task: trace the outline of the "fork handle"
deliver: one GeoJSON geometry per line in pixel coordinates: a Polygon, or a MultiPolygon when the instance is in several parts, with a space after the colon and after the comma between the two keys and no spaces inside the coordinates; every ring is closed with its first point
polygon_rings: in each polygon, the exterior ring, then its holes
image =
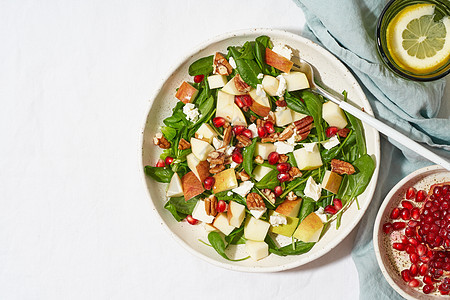
{"type": "Polygon", "coordinates": [[[343,101],[339,101],[338,105],[342,109],[346,111],[370,126],[387,136],[392,138],[404,146],[415,152],[419,154],[425,158],[441,166],[450,171],[450,162],[426,148],[410,138],[380,121],[368,114],[348,103],[343,101]]]}

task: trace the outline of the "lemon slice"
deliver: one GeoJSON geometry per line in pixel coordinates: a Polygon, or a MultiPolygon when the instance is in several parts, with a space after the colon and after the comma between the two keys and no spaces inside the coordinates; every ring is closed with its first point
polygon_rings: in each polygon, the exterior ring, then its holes
{"type": "Polygon", "coordinates": [[[407,7],[399,12],[388,25],[386,32],[388,50],[391,54],[395,62],[403,69],[416,73],[428,73],[440,67],[448,62],[450,58],[450,18],[447,16],[435,23],[434,18],[435,5],[431,4],[415,4],[407,7]]]}

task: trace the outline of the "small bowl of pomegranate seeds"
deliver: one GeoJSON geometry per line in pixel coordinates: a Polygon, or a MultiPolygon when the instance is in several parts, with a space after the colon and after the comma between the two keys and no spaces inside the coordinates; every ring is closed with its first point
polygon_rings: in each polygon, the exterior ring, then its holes
{"type": "Polygon", "coordinates": [[[408,299],[431,299],[445,295],[450,295],[450,172],[436,165],[418,170],[412,173],[399,182],[389,193],[384,200],[380,208],[375,222],[374,235],[374,248],[378,262],[384,276],[389,283],[399,294],[408,299]]]}

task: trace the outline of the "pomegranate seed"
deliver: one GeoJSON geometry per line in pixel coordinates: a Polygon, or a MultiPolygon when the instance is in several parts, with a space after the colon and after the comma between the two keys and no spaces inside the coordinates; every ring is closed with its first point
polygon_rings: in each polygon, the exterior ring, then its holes
{"type": "Polygon", "coordinates": [[[408,254],[415,254],[416,252],[416,248],[414,246],[410,245],[406,246],[406,249],[405,249],[408,254]]]}
{"type": "Polygon", "coordinates": [[[187,215],[186,218],[187,222],[192,225],[196,225],[198,222],[198,220],[193,218],[191,215],[187,215]]]}
{"type": "Polygon", "coordinates": [[[423,278],[423,282],[426,284],[432,285],[434,283],[431,277],[427,275],[426,274],[423,278]]]}
{"type": "Polygon", "coordinates": [[[277,176],[277,178],[280,182],[284,182],[290,179],[290,175],[286,173],[279,173],[277,176]]]}
{"type": "Polygon", "coordinates": [[[204,182],[204,188],[208,190],[210,190],[213,186],[215,182],[215,178],[210,176],[205,178],[203,184],[204,182]]]}
{"type": "Polygon", "coordinates": [[[244,105],[250,107],[253,103],[253,98],[252,100],[251,96],[247,95],[243,95],[241,96],[242,98],[243,103],[244,101],[244,105]]]}
{"type": "Polygon", "coordinates": [[[219,200],[217,204],[217,212],[222,213],[220,212],[225,212],[227,209],[227,203],[223,200],[219,200]]]}
{"type": "Polygon", "coordinates": [[[423,276],[427,274],[428,272],[428,265],[426,264],[422,264],[419,268],[419,275],[423,276]]]}
{"type": "Polygon", "coordinates": [[[408,269],[404,269],[406,270],[401,271],[401,275],[403,279],[405,282],[409,282],[413,279],[409,270],[408,269]]]}
{"type": "Polygon", "coordinates": [[[266,121],[264,125],[264,126],[266,129],[269,135],[270,134],[271,134],[275,132],[274,125],[271,121],[266,121]]]}
{"type": "Polygon", "coordinates": [[[167,165],[171,165],[174,160],[174,158],[169,156],[168,155],[165,159],[165,164],[167,165]]]}
{"type": "Polygon", "coordinates": [[[421,284],[420,283],[417,279],[413,279],[407,284],[411,287],[417,287],[421,284]]]}
{"type": "Polygon", "coordinates": [[[393,243],[393,248],[399,251],[404,251],[406,247],[405,244],[401,243],[393,243]]]}
{"type": "Polygon", "coordinates": [[[213,120],[213,122],[214,126],[218,128],[223,126],[225,124],[226,120],[222,117],[215,117],[213,120]]]}
{"type": "Polygon", "coordinates": [[[438,186],[437,186],[435,187],[434,187],[433,191],[433,195],[436,197],[438,197],[442,195],[442,187],[438,186]]]}
{"type": "Polygon", "coordinates": [[[419,244],[417,247],[417,254],[420,256],[422,256],[426,255],[427,249],[423,244],[419,244]]]}
{"type": "Polygon", "coordinates": [[[414,228],[410,227],[407,227],[405,230],[405,235],[408,237],[413,237],[415,234],[415,232],[414,228]]]}
{"type": "Polygon", "coordinates": [[[291,166],[289,163],[282,163],[278,164],[276,168],[277,168],[277,170],[281,173],[286,173],[290,170],[291,166]]]}
{"type": "Polygon", "coordinates": [[[242,100],[241,96],[235,96],[235,97],[234,101],[236,105],[240,108],[246,107],[245,106],[243,99],[242,100]]]}
{"type": "Polygon", "coordinates": [[[408,209],[409,210],[413,209],[413,206],[411,202],[405,200],[401,202],[401,204],[403,207],[408,209]]]}
{"type": "Polygon", "coordinates": [[[156,164],[155,166],[158,167],[165,167],[165,163],[164,160],[160,159],[159,159],[156,164]]]}
{"type": "Polygon", "coordinates": [[[392,219],[396,219],[399,218],[400,214],[400,209],[396,207],[396,208],[393,209],[390,215],[391,220],[392,219]]]}
{"type": "Polygon", "coordinates": [[[385,223],[382,228],[384,233],[389,234],[392,232],[393,232],[393,227],[391,223],[385,223]]]}
{"type": "Polygon", "coordinates": [[[338,128],[334,126],[331,126],[327,128],[326,131],[326,135],[327,137],[331,137],[337,134],[338,130],[338,128]]]}
{"type": "Polygon", "coordinates": [[[276,152],[271,152],[268,156],[268,160],[269,164],[274,165],[277,163],[280,157],[280,155],[276,152]]]}
{"type": "Polygon", "coordinates": [[[423,190],[419,190],[416,195],[415,200],[417,202],[423,202],[425,199],[427,195],[427,193],[423,190]]]}
{"type": "Polygon", "coordinates": [[[194,81],[195,83],[199,83],[203,81],[204,77],[204,75],[198,75],[194,76],[194,81]]]}
{"type": "Polygon", "coordinates": [[[410,269],[410,275],[411,273],[412,277],[414,277],[418,275],[419,267],[418,268],[417,264],[413,263],[410,268],[409,271],[410,269]]]}
{"type": "Polygon", "coordinates": [[[393,225],[394,230],[400,230],[405,228],[406,227],[406,223],[402,222],[394,222],[393,225]]]}
{"type": "Polygon", "coordinates": [[[283,192],[283,190],[281,186],[277,186],[274,188],[274,192],[277,197],[279,197],[283,192]]]}
{"type": "Polygon", "coordinates": [[[411,211],[411,218],[415,220],[418,220],[420,216],[420,212],[419,208],[413,208],[411,211]]]}
{"type": "Polygon", "coordinates": [[[428,284],[423,287],[423,292],[426,294],[428,294],[434,291],[434,286],[432,285],[428,285],[428,284]]]}
{"type": "Polygon", "coordinates": [[[247,129],[243,131],[242,134],[243,135],[250,139],[254,138],[253,137],[253,136],[252,132],[248,129],[247,129]]]}
{"type": "Polygon", "coordinates": [[[417,247],[419,243],[418,242],[416,239],[412,238],[408,239],[408,242],[412,245],[416,247],[417,247]]]}
{"type": "Polygon", "coordinates": [[[234,151],[232,154],[232,158],[233,162],[238,163],[236,164],[241,164],[243,162],[243,158],[242,154],[238,151],[234,151]]]}
{"type": "Polygon", "coordinates": [[[260,127],[257,129],[258,135],[261,138],[263,138],[267,136],[267,129],[266,131],[265,127],[260,127]]]}
{"type": "Polygon", "coordinates": [[[324,212],[330,214],[332,214],[333,215],[337,213],[337,211],[335,207],[331,205],[327,205],[324,209],[324,212]]]}
{"type": "Polygon", "coordinates": [[[408,189],[406,193],[406,199],[410,200],[414,198],[416,193],[416,189],[412,187],[408,188],[408,189]]]}
{"type": "Polygon", "coordinates": [[[410,218],[410,210],[406,208],[403,208],[401,211],[401,218],[406,221],[407,220],[411,219],[410,218]]]}
{"type": "MultiPolygon", "coordinates": [[[[419,257],[416,253],[412,253],[411,255],[410,253],[410,261],[414,264],[418,262],[419,261],[419,257]]],[[[414,266],[413,264],[411,267],[414,266]]],[[[418,266],[416,265],[415,265],[416,267],[418,266]]],[[[413,271],[412,274],[414,274],[413,271]]],[[[418,267],[417,270],[418,272],[418,267]]],[[[417,275],[416,273],[415,275],[417,275]]]]}
{"type": "Polygon", "coordinates": [[[238,126],[234,126],[233,129],[232,129],[235,135],[236,136],[237,136],[243,133],[243,131],[247,128],[241,125],[236,125],[238,126]]]}
{"type": "Polygon", "coordinates": [[[342,202],[340,199],[335,198],[333,201],[334,207],[337,208],[335,209],[339,211],[343,207],[342,202]]]}
{"type": "Polygon", "coordinates": [[[401,238],[401,242],[406,245],[408,245],[409,242],[407,237],[405,235],[401,235],[400,238],[401,238]]]}

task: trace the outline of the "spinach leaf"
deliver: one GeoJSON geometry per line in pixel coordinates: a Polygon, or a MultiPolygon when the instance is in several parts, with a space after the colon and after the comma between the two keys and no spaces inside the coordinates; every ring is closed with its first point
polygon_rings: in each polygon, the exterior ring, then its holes
{"type": "Polygon", "coordinates": [[[146,174],[153,178],[155,181],[163,183],[169,183],[174,173],[170,168],[166,167],[159,167],[145,166],[144,170],[145,174],[146,174]]]}
{"type": "Polygon", "coordinates": [[[303,197],[301,208],[299,212],[299,221],[300,223],[310,214],[315,211],[315,202],[314,200],[307,197],[303,197]]]}
{"type": "Polygon", "coordinates": [[[310,91],[304,90],[306,91],[302,91],[301,96],[304,100],[307,108],[314,120],[314,125],[317,133],[318,139],[319,141],[323,141],[325,138],[325,134],[322,125],[322,108],[323,104],[319,97],[310,91]]]}
{"type": "Polygon", "coordinates": [[[372,158],[372,157],[367,154],[365,154],[353,162],[353,165],[359,172],[348,176],[348,189],[347,193],[350,193],[351,199],[363,193],[369,183],[374,171],[375,167],[375,163],[372,158]]]}
{"type": "Polygon", "coordinates": [[[243,166],[246,173],[250,176],[252,176],[253,168],[253,157],[256,147],[257,138],[254,138],[252,142],[252,144],[247,147],[245,147],[242,153],[243,157],[243,166]]]}
{"type": "Polygon", "coordinates": [[[242,48],[241,50],[241,54],[239,57],[239,59],[243,59],[252,60],[254,59],[253,51],[253,47],[254,43],[246,42],[242,48]]]}
{"type": "Polygon", "coordinates": [[[272,48],[273,46],[272,41],[271,43],[270,37],[266,36],[260,36],[255,39],[257,43],[258,42],[260,43],[266,48],[272,48]]]}
{"type": "Polygon", "coordinates": [[[289,158],[288,160],[291,165],[291,166],[296,167],[297,167],[297,163],[294,155],[293,152],[291,152],[287,154],[288,158],[289,158]]]}
{"type": "Polygon", "coordinates": [[[256,85],[261,83],[261,80],[257,78],[258,74],[262,72],[260,66],[253,60],[241,59],[239,58],[240,54],[238,50],[234,47],[229,47],[228,49],[231,55],[234,59],[236,63],[237,70],[240,75],[245,82],[254,88],[256,88],[256,85]]]}
{"type": "Polygon", "coordinates": [[[272,239],[269,235],[267,235],[265,241],[269,246],[269,252],[280,256],[295,255],[300,255],[306,253],[311,250],[315,243],[307,243],[300,241],[298,241],[292,244],[284,246],[285,247],[278,248],[272,239]]]}
{"type": "Polygon", "coordinates": [[[179,222],[183,220],[187,215],[188,214],[184,214],[177,211],[175,206],[169,201],[168,200],[164,206],[164,208],[171,212],[171,213],[175,219],[179,222]]]}
{"type": "Polygon", "coordinates": [[[176,210],[176,211],[187,215],[192,214],[193,211],[195,206],[199,200],[200,199],[198,196],[192,198],[187,201],[186,202],[184,197],[173,197],[168,200],[168,204],[169,202],[176,210]]]}
{"type": "Polygon", "coordinates": [[[303,102],[299,99],[287,92],[286,92],[285,96],[285,100],[287,104],[288,107],[292,110],[303,114],[310,115],[310,113],[303,102]]]}
{"type": "Polygon", "coordinates": [[[225,240],[228,244],[228,245],[232,244],[234,245],[241,244],[245,244],[245,238],[243,237],[244,231],[244,227],[234,229],[228,236],[225,236],[225,240]]]}
{"type": "Polygon", "coordinates": [[[189,66],[189,68],[188,72],[190,76],[201,75],[206,75],[210,74],[213,70],[213,64],[214,56],[210,56],[201,58],[194,62],[189,66]]]}
{"type": "MultiPolygon", "coordinates": [[[[356,145],[358,149],[358,153],[360,157],[361,156],[367,153],[366,146],[366,144],[364,136],[364,131],[362,123],[360,120],[356,118],[352,115],[344,111],[347,117],[347,118],[351,125],[355,133],[356,139],[356,145]]],[[[347,93],[345,90],[343,93],[344,97],[344,101],[347,101],[347,93]]]]}
{"type": "Polygon", "coordinates": [[[240,261],[250,258],[248,257],[244,258],[235,260],[228,258],[228,257],[225,252],[226,247],[224,242],[221,236],[218,232],[213,232],[208,233],[208,240],[213,248],[215,249],[217,253],[227,260],[232,261],[240,261]]]}
{"type": "Polygon", "coordinates": [[[347,143],[350,137],[353,133],[353,131],[351,131],[344,141],[341,143],[339,147],[337,147],[337,146],[327,150],[328,149],[323,150],[321,153],[322,160],[324,163],[328,163],[329,162],[339,154],[339,153],[344,147],[347,143]]]}
{"type": "Polygon", "coordinates": [[[278,181],[277,176],[279,172],[276,170],[272,170],[264,176],[260,181],[255,184],[256,187],[261,189],[264,188],[273,189],[280,184],[279,179],[278,181]]]}
{"type": "Polygon", "coordinates": [[[170,141],[171,140],[173,140],[176,136],[177,133],[176,129],[169,127],[166,126],[161,128],[161,131],[165,138],[170,141]]]}

